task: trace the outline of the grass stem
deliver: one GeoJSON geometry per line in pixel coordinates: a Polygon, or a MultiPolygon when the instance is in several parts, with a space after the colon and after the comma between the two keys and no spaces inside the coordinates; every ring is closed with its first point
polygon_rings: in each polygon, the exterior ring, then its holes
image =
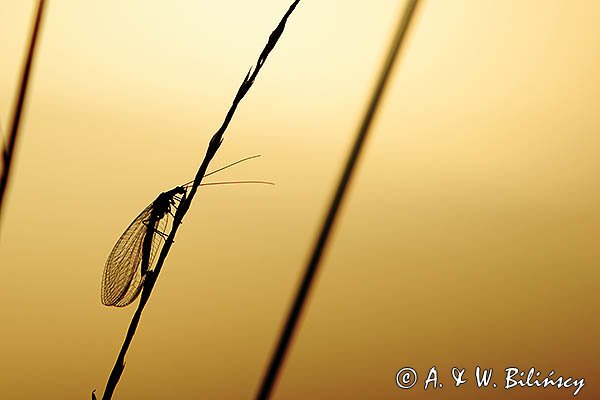
{"type": "Polygon", "coordinates": [[[125,366],[125,357],[141,318],[142,313],[147,303],[171,247],[178,229],[192,202],[197,190],[200,185],[210,163],[221,145],[224,134],[240,102],[252,86],[266,59],[275,46],[283,31],[288,18],[296,7],[300,0],[295,0],[286,13],[275,30],[271,34],[267,43],[259,57],[256,66],[248,72],[239,89],[221,126],[210,140],[205,156],[198,170],[189,193],[183,197],[175,214],[172,228],[162,248],[155,268],[148,272],[140,298],[140,301],[131,321],[124,341],[106,385],[102,399],[107,400],[111,399],[115,389],[120,379],[125,366]]]}
{"type": "Polygon", "coordinates": [[[370,98],[362,121],[358,129],[354,143],[346,163],[336,191],[332,199],[329,210],[323,222],[320,233],[314,245],[312,254],[306,266],[305,271],[273,354],[256,397],[259,400],[265,400],[269,398],[295,332],[311,288],[318,270],[319,264],[343,199],[367,136],[390,76],[413,15],[419,0],[409,0],[404,10],[398,25],[374,90],[370,98]]]}
{"type": "Polygon", "coordinates": [[[45,0],[39,0],[37,10],[34,21],[27,54],[23,68],[14,111],[8,133],[8,140],[3,144],[2,153],[2,160],[3,166],[2,173],[0,177],[0,222],[2,219],[2,213],[6,189],[9,182],[10,172],[19,134],[20,123],[24,107],[29,79],[33,63],[35,51],[44,10],[45,0]]]}

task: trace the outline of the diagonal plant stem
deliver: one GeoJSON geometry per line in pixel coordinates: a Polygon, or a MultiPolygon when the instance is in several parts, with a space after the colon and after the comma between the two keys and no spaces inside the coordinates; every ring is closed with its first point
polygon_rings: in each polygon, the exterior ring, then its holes
{"type": "Polygon", "coordinates": [[[3,166],[2,173],[0,177],[0,222],[1,220],[5,192],[9,182],[10,171],[19,133],[19,128],[24,106],[30,74],[32,66],[39,32],[43,15],[45,2],[44,0],[39,0],[38,5],[33,24],[28,51],[23,69],[14,111],[8,133],[8,138],[7,142],[3,144],[2,153],[2,160],[3,166]]]}
{"type": "Polygon", "coordinates": [[[223,140],[223,136],[240,102],[252,86],[268,56],[274,48],[284,30],[287,20],[296,7],[300,0],[295,0],[286,13],[276,28],[271,34],[266,45],[260,55],[254,70],[250,69],[242,82],[221,126],[210,140],[205,156],[198,170],[189,194],[184,195],[175,214],[172,228],[162,248],[155,269],[148,272],[140,298],[140,301],[131,321],[123,344],[108,380],[102,399],[107,400],[111,399],[114,391],[119,381],[125,366],[125,357],[139,323],[143,311],[148,301],[154,286],[171,247],[178,229],[191,204],[211,161],[218,150],[223,140]]]}
{"type": "Polygon", "coordinates": [[[321,258],[324,251],[340,207],[362,149],[367,137],[373,120],[388,82],[400,49],[413,16],[419,0],[408,0],[407,4],[399,21],[388,52],[359,128],[356,137],[328,211],[317,239],[315,243],[311,257],[306,265],[304,275],[300,284],[273,354],[256,397],[257,400],[265,400],[269,398],[296,329],[320,263],[321,258]]]}

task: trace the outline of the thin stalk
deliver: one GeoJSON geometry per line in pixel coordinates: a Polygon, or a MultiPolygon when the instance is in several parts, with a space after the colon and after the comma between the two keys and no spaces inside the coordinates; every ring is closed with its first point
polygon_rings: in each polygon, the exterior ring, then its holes
{"type": "Polygon", "coordinates": [[[365,113],[357,132],[355,141],[347,160],[345,167],[325,218],[319,235],[314,245],[312,254],[306,266],[303,278],[297,290],[296,296],[290,310],[286,321],[256,397],[256,399],[264,400],[269,398],[296,329],[316,274],[331,231],[360,154],[369,132],[372,123],[390,76],[413,15],[418,4],[418,0],[409,0],[399,22],[374,90],[367,105],[365,113]]]}
{"type": "Polygon", "coordinates": [[[142,314],[171,247],[178,229],[192,202],[197,190],[200,185],[210,163],[221,145],[224,134],[240,102],[252,86],[257,76],[268,56],[275,46],[284,30],[288,18],[296,7],[300,0],[295,0],[286,13],[276,28],[271,34],[265,47],[259,57],[254,71],[250,70],[244,79],[221,126],[210,140],[205,156],[198,170],[189,194],[183,197],[175,214],[172,228],[162,248],[155,269],[148,272],[140,298],[140,301],[131,321],[123,344],[108,380],[102,399],[110,400],[124,370],[126,354],[137,329],[142,314]]]}
{"type": "Polygon", "coordinates": [[[2,212],[4,201],[4,195],[9,182],[10,171],[19,133],[20,122],[23,111],[25,100],[37,42],[38,35],[40,28],[44,10],[45,0],[39,0],[37,10],[33,24],[28,51],[22,73],[15,106],[8,134],[8,141],[3,145],[2,156],[3,169],[0,178],[0,222],[2,219],[2,212]]]}

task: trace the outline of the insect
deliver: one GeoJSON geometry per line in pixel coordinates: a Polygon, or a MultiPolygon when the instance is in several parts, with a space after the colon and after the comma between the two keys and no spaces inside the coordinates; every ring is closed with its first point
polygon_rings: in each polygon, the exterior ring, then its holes
{"type": "MultiPolygon", "coordinates": [[[[124,307],[132,303],[140,293],[147,275],[159,250],[167,236],[165,230],[168,225],[168,218],[185,198],[192,181],[162,193],[135,218],[116,242],[106,262],[103,273],[101,288],[101,302],[107,306],[124,307]]],[[[235,181],[233,182],[216,182],[201,184],[202,186],[223,184],[246,183],[256,183],[273,184],[265,181],[235,181]]],[[[205,177],[257,156],[248,157],[206,174],[205,177]]]]}
{"type": "Polygon", "coordinates": [[[120,237],[113,248],[106,262],[102,280],[101,300],[104,305],[122,307],[129,305],[136,299],[140,292],[146,275],[154,260],[164,236],[164,230],[167,225],[167,215],[171,214],[171,209],[176,205],[176,201],[183,199],[177,195],[185,196],[186,190],[184,186],[183,185],[162,193],[138,215],[120,237]]]}

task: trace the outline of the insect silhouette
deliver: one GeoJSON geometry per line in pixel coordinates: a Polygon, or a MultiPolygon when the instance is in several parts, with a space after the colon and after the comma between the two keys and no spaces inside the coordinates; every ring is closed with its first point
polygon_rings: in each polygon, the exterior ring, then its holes
{"type": "Polygon", "coordinates": [[[164,230],[167,225],[167,217],[171,212],[172,208],[176,207],[176,202],[182,200],[187,190],[184,186],[178,186],[173,189],[162,193],[148,206],[139,214],[120,237],[113,248],[106,262],[102,280],[102,304],[109,306],[123,307],[132,303],[140,293],[146,275],[153,262],[161,243],[165,236],[164,230]]]}
{"type": "MultiPolygon", "coordinates": [[[[107,306],[124,307],[132,303],[140,293],[147,275],[151,269],[155,258],[167,237],[165,230],[168,225],[169,215],[173,216],[174,212],[185,198],[187,191],[194,181],[192,181],[162,193],[135,218],[116,242],[106,262],[103,273],[101,289],[101,302],[107,306]]],[[[271,182],[259,181],[231,181],[229,182],[214,182],[201,184],[201,186],[226,184],[253,183],[272,184],[271,182]]],[[[205,177],[247,160],[258,157],[258,155],[245,158],[206,174],[205,177]]]]}

